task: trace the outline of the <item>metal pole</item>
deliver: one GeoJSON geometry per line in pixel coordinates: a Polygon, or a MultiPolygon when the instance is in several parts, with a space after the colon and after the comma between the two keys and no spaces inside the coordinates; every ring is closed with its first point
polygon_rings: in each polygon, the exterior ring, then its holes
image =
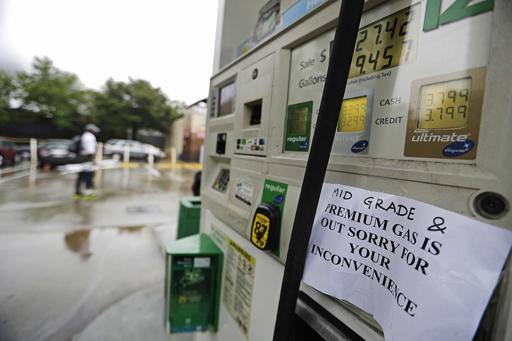
{"type": "Polygon", "coordinates": [[[325,175],[333,141],[338,118],[343,99],[353,53],[363,8],[364,0],[344,0],[341,4],[340,12],[331,55],[316,126],[303,181],[292,232],[284,272],[273,340],[277,341],[290,340],[294,329],[295,309],[306,256],[309,239],[320,194],[325,175]]]}

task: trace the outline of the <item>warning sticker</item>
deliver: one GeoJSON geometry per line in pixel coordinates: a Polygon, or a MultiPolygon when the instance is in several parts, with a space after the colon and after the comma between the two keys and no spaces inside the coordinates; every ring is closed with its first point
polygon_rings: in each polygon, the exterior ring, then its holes
{"type": "Polygon", "coordinates": [[[246,338],[248,338],[250,323],[250,316],[254,284],[255,268],[255,259],[247,252],[232,240],[228,237],[227,245],[224,276],[223,281],[224,285],[223,290],[223,304],[239,327],[246,338]]]}

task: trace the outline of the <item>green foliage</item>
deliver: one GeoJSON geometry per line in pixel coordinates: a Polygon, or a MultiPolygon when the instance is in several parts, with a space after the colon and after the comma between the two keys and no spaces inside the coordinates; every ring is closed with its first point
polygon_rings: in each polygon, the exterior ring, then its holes
{"type": "Polygon", "coordinates": [[[79,133],[87,122],[95,122],[102,130],[100,135],[102,139],[127,137],[128,130],[132,132],[132,136],[136,137],[139,130],[143,128],[155,130],[166,133],[174,120],[182,116],[184,105],[177,102],[172,102],[163,94],[159,88],[153,88],[150,83],[144,80],[137,80],[129,79],[129,83],[119,82],[109,79],[101,92],[84,89],[76,75],[72,73],[62,71],[55,67],[48,57],[41,58],[35,57],[32,72],[18,72],[14,78],[0,70],[0,124],[4,129],[26,123],[49,125],[54,133],[60,137],[70,137],[79,133]],[[13,99],[20,106],[16,108],[10,108],[13,99]]]}
{"type": "Polygon", "coordinates": [[[4,71],[0,70],[0,124],[5,124],[11,122],[10,103],[12,97],[12,94],[15,89],[14,79],[4,71]]]}
{"type": "Polygon", "coordinates": [[[54,66],[52,61],[46,57],[42,58],[36,57],[33,63],[34,72],[30,73],[24,72],[18,72],[17,77],[18,87],[14,97],[21,102],[21,109],[32,112],[41,117],[50,118],[57,129],[64,130],[76,130],[76,119],[80,106],[85,103],[84,92],[77,76],[71,73],[65,72],[58,69],[54,66]]]}
{"type": "Polygon", "coordinates": [[[144,80],[136,80],[130,79],[128,83],[119,82],[109,79],[106,83],[103,91],[95,94],[91,111],[91,118],[102,128],[101,137],[106,138],[113,138],[126,137],[128,131],[131,131],[133,137],[136,137],[139,130],[143,128],[156,130],[164,133],[167,132],[173,120],[182,116],[182,106],[177,103],[171,103],[159,88],[153,88],[150,83],[144,80]]]}

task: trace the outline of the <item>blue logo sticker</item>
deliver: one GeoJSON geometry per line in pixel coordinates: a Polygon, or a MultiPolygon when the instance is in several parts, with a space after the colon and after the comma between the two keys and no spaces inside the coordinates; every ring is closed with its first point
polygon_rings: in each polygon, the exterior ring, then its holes
{"type": "Polygon", "coordinates": [[[283,195],[278,195],[274,198],[274,202],[277,206],[278,205],[283,202],[284,198],[283,195]]]}
{"type": "Polygon", "coordinates": [[[351,148],[351,151],[354,153],[359,153],[367,149],[368,145],[368,141],[364,140],[356,142],[351,148]]]}
{"type": "Polygon", "coordinates": [[[442,154],[447,157],[454,157],[466,154],[467,153],[472,150],[475,144],[474,142],[470,140],[465,140],[467,141],[460,141],[454,142],[450,144],[443,149],[442,154]]]}
{"type": "Polygon", "coordinates": [[[300,143],[298,147],[298,150],[301,151],[306,150],[308,147],[308,141],[304,141],[300,143]]]}

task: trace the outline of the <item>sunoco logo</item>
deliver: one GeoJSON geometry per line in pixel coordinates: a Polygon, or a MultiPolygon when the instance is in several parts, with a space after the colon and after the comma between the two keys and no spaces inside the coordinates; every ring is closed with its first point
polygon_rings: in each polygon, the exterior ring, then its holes
{"type": "Polygon", "coordinates": [[[461,141],[451,143],[443,149],[443,155],[447,157],[454,157],[462,155],[467,153],[472,150],[474,146],[474,142],[470,140],[465,140],[467,141],[459,142],[461,141]]]}
{"type": "Polygon", "coordinates": [[[354,153],[359,153],[365,150],[368,146],[368,141],[364,140],[360,141],[359,141],[356,143],[351,147],[351,151],[354,153]]]}

